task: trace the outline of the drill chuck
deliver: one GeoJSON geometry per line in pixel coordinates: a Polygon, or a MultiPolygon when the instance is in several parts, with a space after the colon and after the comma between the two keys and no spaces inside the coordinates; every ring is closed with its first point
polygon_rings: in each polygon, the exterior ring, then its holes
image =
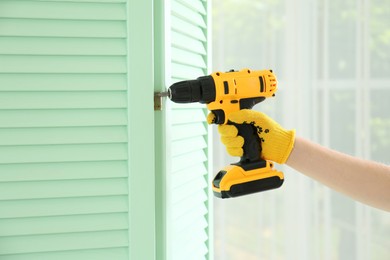
{"type": "Polygon", "coordinates": [[[168,90],[168,96],[173,102],[180,103],[191,103],[196,102],[205,103],[209,103],[215,100],[216,94],[214,79],[210,76],[203,76],[205,77],[200,77],[194,80],[187,80],[178,82],[173,84],[168,90]]]}

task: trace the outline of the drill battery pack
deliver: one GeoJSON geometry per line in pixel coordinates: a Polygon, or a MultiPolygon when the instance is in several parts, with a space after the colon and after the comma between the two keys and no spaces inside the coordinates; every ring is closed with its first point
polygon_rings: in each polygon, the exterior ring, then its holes
{"type": "Polygon", "coordinates": [[[241,196],[263,191],[279,188],[283,184],[284,178],[283,173],[273,168],[273,163],[265,160],[261,160],[248,164],[242,165],[239,163],[229,165],[217,173],[212,183],[212,188],[215,196],[221,198],[229,198],[241,196]]]}

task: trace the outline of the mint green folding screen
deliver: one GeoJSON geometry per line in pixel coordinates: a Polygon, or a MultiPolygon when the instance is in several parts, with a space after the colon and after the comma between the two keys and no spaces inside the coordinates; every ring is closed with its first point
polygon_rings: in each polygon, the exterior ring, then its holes
{"type": "MultiPolygon", "coordinates": [[[[160,193],[163,197],[158,199],[165,206],[157,219],[159,233],[158,238],[163,244],[157,252],[164,257],[161,259],[213,259],[212,218],[212,195],[209,186],[211,174],[208,126],[205,120],[207,113],[204,105],[196,104],[175,104],[167,100],[163,105],[163,110],[156,113],[156,128],[163,125],[161,133],[157,133],[156,140],[163,140],[161,144],[163,155],[161,164],[157,168],[157,174],[161,176],[162,189],[160,193]]],[[[187,79],[193,79],[209,73],[210,66],[208,57],[210,48],[209,21],[210,3],[200,0],[173,0],[157,6],[159,20],[155,20],[155,27],[159,32],[156,36],[157,42],[162,42],[163,46],[157,45],[155,49],[156,86],[156,90],[160,91],[174,82],[187,79]]]]}
{"type": "Polygon", "coordinates": [[[207,173],[209,169],[207,126],[204,121],[205,110],[196,106],[183,108],[169,106],[162,112],[164,119],[153,110],[153,88],[162,85],[158,80],[157,61],[163,64],[165,82],[200,76],[207,72],[207,4],[202,1],[154,1],[99,0],[59,1],[11,1],[0,1],[0,259],[181,259],[185,252],[205,258],[210,257],[210,209],[207,173]],[[171,20],[168,31],[156,27],[155,13],[161,13],[161,20],[171,20]],[[153,50],[166,45],[167,54],[160,58],[153,50]],[[170,133],[164,136],[155,131],[170,133]],[[162,42],[162,36],[171,35],[162,42]],[[191,171],[192,175],[180,174],[191,171]]]}

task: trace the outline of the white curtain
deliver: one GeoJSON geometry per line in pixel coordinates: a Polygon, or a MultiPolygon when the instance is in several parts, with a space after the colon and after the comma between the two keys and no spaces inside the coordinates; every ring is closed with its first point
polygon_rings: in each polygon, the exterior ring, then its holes
{"type": "MultiPolygon", "coordinates": [[[[244,68],[259,69],[273,69],[279,80],[279,89],[275,97],[258,104],[254,109],[266,112],[286,128],[296,128],[297,134],[329,147],[353,155],[390,164],[390,0],[261,0],[213,0],[213,70],[225,71],[244,68]]],[[[342,260],[357,259],[390,259],[390,213],[375,209],[357,202],[322,185],[285,166],[275,165],[285,173],[285,182],[279,189],[228,200],[214,199],[215,260],[244,259],[300,259],[338,259],[342,260]]],[[[225,165],[239,159],[228,156],[215,130],[214,137],[214,172],[225,165]]]]}

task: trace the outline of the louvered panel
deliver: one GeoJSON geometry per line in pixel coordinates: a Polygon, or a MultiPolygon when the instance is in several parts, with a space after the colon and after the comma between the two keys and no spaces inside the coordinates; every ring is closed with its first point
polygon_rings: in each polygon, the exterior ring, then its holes
{"type": "Polygon", "coordinates": [[[126,44],[123,39],[117,38],[108,39],[100,38],[68,38],[60,37],[56,38],[52,37],[41,37],[37,38],[31,37],[0,37],[0,46],[4,46],[4,48],[0,50],[0,54],[29,55],[75,55],[88,56],[93,55],[97,56],[106,55],[126,55],[126,44]]]}
{"type": "Polygon", "coordinates": [[[0,259],[108,259],[128,259],[128,217],[129,211],[128,192],[127,69],[127,6],[124,0],[39,1],[15,0],[0,1],[0,243],[0,259]]]}
{"type": "Polygon", "coordinates": [[[175,127],[172,131],[172,136],[173,140],[178,140],[186,138],[188,138],[200,135],[206,135],[207,133],[206,127],[205,127],[204,123],[200,122],[198,123],[192,123],[180,125],[176,125],[175,127]]]}
{"type": "Polygon", "coordinates": [[[4,218],[18,218],[52,216],[87,214],[112,213],[119,212],[123,212],[127,213],[128,209],[128,205],[127,196],[123,195],[119,196],[107,196],[64,198],[40,199],[16,200],[0,201],[0,221],[4,218]]]}
{"type": "MultiPolygon", "coordinates": [[[[205,259],[209,251],[207,242],[209,225],[208,220],[209,213],[208,202],[208,170],[207,165],[208,155],[207,151],[208,139],[206,118],[207,112],[202,104],[173,104],[171,112],[171,130],[172,135],[171,156],[171,172],[169,176],[170,198],[171,205],[169,231],[173,240],[168,242],[170,259],[205,259]]],[[[202,1],[171,0],[171,45],[170,49],[171,57],[171,81],[177,81],[197,78],[206,74],[208,69],[207,58],[207,29],[207,13],[206,4],[202,1]]]]}
{"type": "Polygon", "coordinates": [[[78,259],[76,258],[85,259],[101,260],[114,259],[129,259],[128,252],[128,247],[120,247],[118,248],[110,248],[100,249],[84,250],[86,249],[81,250],[65,251],[56,252],[34,253],[26,255],[27,254],[8,255],[2,259],[11,260],[26,260],[27,256],[29,260],[61,260],[78,259]]]}
{"type": "Polygon", "coordinates": [[[127,165],[127,161],[97,161],[93,162],[69,162],[61,163],[57,162],[53,163],[35,163],[13,164],[0,164],[0,182],[36,181],[43,180],[56,180],[79,179],[98,179],[127,177],[128,166],[127,165]]]}
{"type": "Polygon", "coordinates": [[[0,128],[0,146],[5,145],[22,145],[57,144],[76,144],[99,143],[122,143],[127,142],[127,129],[123,126],[102,126],[98,127],[62,127],[42,128],[38,127],[34,128],[0,128]]]}
{"type": "Polygon", "coordinates": [[[63,110],[59,109],[53,110],[23,110],[20,109],[16,110],[0,110],[0,128],[7,127],[55,127],[88,126],[92,126],[127,125],[127,115],[125,109],[79,109],[63,110]]]}
{"type": "MultiPolygon", "coordinates": [[[[14,74],[10,74],[2,73],[0,79],[0,91],[94,91],[92,90],[100,91],[109,90],[113,91],[118,90],[126,90],[127,87],[126,74],[115,74],[111,73],[101,74],[84,74],[80,73],[74,74],[29,74],[14,74]]],[[[0,50],[4,50],[1,47],[0,50]]]]}
{"type": "Polygon", "coordinates": [[[86,232],[63,234],[38,235],[20,236],[0,237],[0,258],[5,255],[10,254],[18,254],[40,252],[47,252],[71,250],[91,249],[98,248],[106,248],[123,247],[128,245],[127,230],[121,231],[86,232]]]}
{"type": "Polygon", "coordinates": [[[20,36],[24,37],[28,36],[35,37],[92,37],[115,38],[126,38],[126,23],[122,21],[103,21],[93,20],[95,21],[87,20],[64,20],[32,19],[22,19],[0,18],[1,29],[0,32],[0,36],[20,36]]]}
{"type": "Polygon", "coordinates": [[[0,224],[0,236],[14,236],[48,234],[83,232],[99,231],[120,230],[124,230],[128,228],[128,217],[126,213],[111,213],[109,214],[79,215],[48,217],[15,218],[5,219],[1,219],[0,224]]]}

